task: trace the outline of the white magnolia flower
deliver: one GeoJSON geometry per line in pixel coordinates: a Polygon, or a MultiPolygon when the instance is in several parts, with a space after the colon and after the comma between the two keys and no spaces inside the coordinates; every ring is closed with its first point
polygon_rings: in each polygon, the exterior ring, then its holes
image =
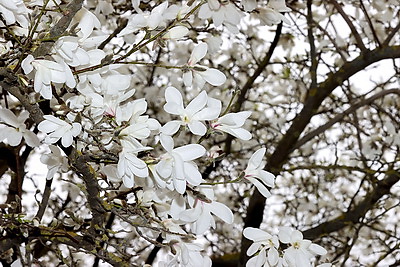
{"type": "Polygon", "coordinates": [[[286,4],[285,0],[269,0],[267,6],[268,7],[273,9],[279,12],[288,12],[292,10],[286,6],[286,4]]]}
{"type": "Polygon", "coordinates": [[[253,154],[249,160],[248,165],[246,169],[244,178],[248,180],[255,185],[258,190],[264,197],[268,198],[271,194],[267,187],[274,187],[274,180],[275,176],[271,173],[264,170],[263,169],[265,165],[263,162],[263,158],[266,151],[266,148],[260,148],[253,154]]]}
{"type": "Polygon", "coordinates": [[[77,29],[80,29],[78,33],[77,34],[79,38],[83,40],[89,37],[92,33],[95,27],[96,28],[100,29],[101,28],[101,24],[98,18],[91,12],[85,8],[81,8],[75,15],[71,23],[71,25],[73,25],[77,23],[77,29]]]}
{"type": "Polygon", "coordinates": [[[202,42],[197,45],[193,50],[186,66],[187,68],[183,75],[183,81],[186,86],[191,86],[193,82],[198,88],[202,88],[206,81],[212,85],[219,86],[223,84],[226,80],[226,76],[220,71],[216,69],[207,67],[202,65],[196,64],[206,55],[208,47],[207,43],[202,42]]]}
{"type": "Polygon", "coordinates": [[[265,8],[261,8],[257,9],[258,13],[258,17],[265,25],[270,26],[278,24],[283,21],[285,23],[290,25],[290,21],[281,13],[283,12],[287,12],[292,11],[286,5],[284,0],[270,0],[265,8]]]}
{"type": "Polygon", "coordinates": [[[233,214],[231,210],[224,204],[216,201],[214,201],[214,192],[212,186],[200,186],[200,192],[204,194],[211,202],[205,201],[199,198],[189,197],[189,204],[192,208],[181,212],[179,215],[180,219],[183,221],[192,223],[192,231],[196,234],[200,235],[207,231],[210,227],[215,228],[215,222],[214,217],[210,214],[213,214],[218,217],[226,223],[231,224],[233,223],[233,214]]]}
{"type": "Polygon", "coordinates": [[[206,151],[204,147],[198,144],[191,144],[176,148],[174,148],[173,139],[168,136],[160,135],[161,146],[168,152],[160,156],[160,161],[155,168],[157,172],[164,180],[168,180],[169,184],[167,186],[171,190],[175,189],[178,193],[183,194],[186,188],[186,183],[196,186],[200,184],[203,180],[197,166],[193,161],[194,160],[204,155],[206,151]]]}
{"type": "MultiPolygon", "coordinates": [[[[0,14],[3,18],[8,26],[17,23],[18,23],[24,28],[28,28],[29,24],[28,17],[28,11],[29,11],[26,7],[23,1],[24,0],[0,0],[0,14]]],[[[1,22],[0,25],[2,24],[1,22]]]]}
{"type": "Polygon", "coordinates": [[[147,28],[151,30],[155,29],[162,24],[165,20],[169,18],[166,14],[166,12],[168,5],[168,1],[165,2],[153,8],[151,12],[144,12],[139,9],[139,7],[134,4],[133,6],[138,8],[135,10],[139,13],[131,16],[126,27],[117,35],[122,36],[138,31],[142,28],[147,28]]]}
{"type": "Polygon", "coordinates": [[[144,178],[148,176],[148,171],[147,164],[142,160],[137,157],[137,151],[126,150],[123,149],[119,154],[119,159],[117,167],[118,174],[127,188],[132,188],[134,185],[134,181],[135,175],[139,177],[144,178]]]}
{"type": "Polygon", "coordinates": [[[32,132],[26,128],[25,122],[29,116],[29,112],[25,110],[21,111],[20,115],[18,117],[12,112],[10,110],[1,108],[0,110],[0,141],[7,139],[8,144],[12,146],[16,146],[20,144],[23,137],[25,140],[27,145],[34,147],[39,146],[40,142],[37,136],[32,132]]]}
{"type": "Polygon", "coordinates": [[[172,28],[161,38],[166,39],[179,39],[185,36],[189,31],[189,29],[187,27],[180,25],[172,28]]]}
{"type": "Polygon", "coordinates": [[[64,83],[71,88],[75,88],[76,82],[70,69],[67,64],[63,61],[59,63],[53,61],[38,59],[34,59],[33,55],[28,55],[22,62],[22,67],[25,73],[25,74],[29,74],[35,69],[36,71],[34,79],[34,90],[42,95],[46,99],[51,99],[52,95],[51,82],[58,83],[64,83]]]}
{"type": "Polygon", "coordinates": [[[241,3],[244,8],[245,11],[250,11],[254,10],[257,6],[257,4],[256,0],[241,0],[241,3]]]}
{"type": "Polygon", "coordinates": [[[55,174],[59,171],[66,172],[69,170],[68,160],[66,156],[61,154],[61,150],[56,146],[52,145],[49,145],[49,149],[51,150],[51,153],[45,154],[41,156],[40,160],[43,164],[47,165],[48,171],[46,178],[49,179],[53,178],[55,174]]]}
{"type": "Polygon", "coordinates": [[[303,267],[311,266],[310,259],[315,255],[324,255],[328,252],[325,249],[318,245],[313,243],[309,240],[304,240],[301,232],[290,227],[280,227],[278,236],[280,241],[285,244],[289,244],[291,246],[284,250],[284,259],[292,266],[299,267],[303,267]]]}
{"type": "Polygon", "coordinates": [[[38,129],[47,134],[45,141],[46,143],[51,144],[56,143],[61,138],[61,143],[64,147],[68,147],[72,145],[73,138],[79,135],[81,131],[82,127],[79,123],[74,122],[72,125],[65,121],[57,118],[52,115],[44,115],[45,120],[38,124],[38,129]]]}
{"type": "Polygon", "coordinates": [[[205,19],[212,18],[214,25],[218,27],[223,24],[233,33],[239,33],[237,27],[240,23],[241,18],[243,15],[230,1],[208,0],[207,3],[202,5],[199,11],[199,18],[205,19]]]}
{"type": "Polygon", "coordinates": [[[211,267],[212,263],[211,259],[207,256],[203,256],[200,252],[204,250],[200,245],[192,243],[187,243],[182,241],[180,242],[176,242],[172,245],[176,253],[175,253],[174,257],[170,258],[168,262],[160,262],[159,267],[171,267],[175,266],[186,267],[211,267]]]}
{"type": "Polygon", "coordinates": [[[63,36],[57,40],[53,47],[55,51],[69,66],[76,67],[83,65],[86,65],[90,63],[90,58],[88,53],[82,48],[80,46],[79,38],[74,36],[63,36]]]}
{"type": "Polygon", "coordinates": [[[257,228],[248,227],[244,229],[243,234],[246,238],[255,242],[248,248],[247,253],[248,256],[254,255],[255,253],[259,251],[258,255],[251,258],[245,265],[249,267],[256,266],[263,266],[267,261],[271,266],[275,266],[278,262],[279,258],[279,254],[277,249],[279,248],[279,240],[277,236],[273,234],[273,236],[266,232],[257,228]]]}
{"type": "Polygon", "coordinates": [[[211,123],[211,127],[217,130],[219,130],[230,134],[240,139],[245,140],[249,140],[252,138],[252,134],[248,131],[242,128],[241,128],[244,124],[247,118],[251,115],[251,111],[241,111],[243,112],[233,113],[229,113],[219,118],[215,121],[211,123]]]}
{"type": "Polygon", "coordinates": [[[164,106],[164,110],[168,113],[180,116],[181,120],[174,120],[167,123],[162,127],[161,132],[167,135],[173,135],[178,131],[181,125],[187,126],[192,133],[196,135],[204,135],[208,128],[204,125],[203,121],[216,119],[221,111],[221,101],[208,97],[206,92],[204,90],[188,104],[186,108],[184,108],[182,95],[175,87],[168,87],[165,92],[166,103],[164,106]]]}

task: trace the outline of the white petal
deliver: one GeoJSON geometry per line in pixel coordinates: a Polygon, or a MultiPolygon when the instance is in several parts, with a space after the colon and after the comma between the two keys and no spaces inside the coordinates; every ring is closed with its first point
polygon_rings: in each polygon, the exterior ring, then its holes
{"type": "Polygon", "coordinates": [[[193,81],[192,71],[187,71],[183,73],[183,81],[185,86],[191,86],[193,81]]]}
{"type": "Polygon", "coordinates": [[[184,194],[186,189],[186,181],[184,180],[177,179],[173,179],[173,182],[175,190],[180,194],[184,194]]]}
{"type": "Polygon", "coordinates": [[[200,203],[194,208],[183,211],[179,214],[179,219],[184,221],[187,222],[193,222],[197,220],[200,216],[202,213],[202,208],[200,203]]]}
{"type": "Polygon", "coordinates": [[[226,82],[226,78],[225,74],[218,70],[216,69],[210,68],[205,71],[199,71],[198,73],[209,83],[214,86],[219,86],[226,82]]]}
{"type": "Polygon", "coordinates": [[[72,123],[72,125],[71,134],[75,137],[79,135],[81,131],[82,127],[81,124],[77,123],[73,122],[75,123],[72,123]]]}
{"type": "Polygon", "coordinates": [[[298,242],[298,241],[302,241],[303,239],[303,235],[300,231],[296,230],[293,230],[291,234],[291,243],[298,242]]]}
{"type": "Polygon", "coordinates": [[[274,187],[274,182],[275,176],[271,173],[264,170],[258,170],[258,175],[255,177],[257,177],[265,184],[270,187],[274,187]]]}
{"type": "Polygon", "coordinates": [[[132,188],[134,185],[134,181],[133,177],[131,177],[126,175],[125,174],[122,178],[124,186],[128,188],[132,188]]]}
{"type": "Polygon", "coordinates": [[[201,173],[198,170],[197,165],[196,165],[192,162],[185,162],[184,165],[184,170],[187,182],[192,185],[197,186],[203,181],[201,173]]]}
{"type": "Polygon", "coordinates": [[[32,64],[31,64],[34,59],[35,58],[31,55],[29,55],[22,61],[21,66],[24,71],[25,74],[29,74],[33,69],[33,68],[32,64]]]}
{"type": "Polygon", "coordinates": [[[271,194],[266,186],[259,181],[258,179],[249,177],[247,179],[252,183],[265,198],[267,198],[271,196],[271,194]]]}
{"type": "Polygon", "coordinates": [[[28,130],[23,134],[25,140],[28,145],[32,147],[36,147],[40,145],[40,142],[37,136],[32,132],[28,130]]]}
{"type": "Polygon", "coordinates": [[[188,105],[185,110],[190,114],[192,115],[204,108],[207,103],[208,99],[206,91],[203,91],[193,99],[188,105]]]}
{"type": "Polygon", "coordinates": [[[205,232],[211,227],[213,223],[213,219],[210,213],[206,212],[203,212],[201,216],[197,219],[195,233],[199,235],[204,233],[205,232]]]}
{"type": "Polygon", "coordinates": [[[275,266],[278,262],[279,258],[279,254],[277,250],[274,248],[270,248],[267,253],[268,257],[267,256],[268,261],[271,266],[275,266]]]}
{"type": "Polygon", "coordinates": [[[165,98],[167,103],[164,106],[164,110],[169,113],[171,114],[180,115],[182,112],[184,108],[183,107],[183,101],[181,93],[175,88],[173,87],[168,87],[165,92],[165,98]]]}
{"type": "Polygon", "coordinates": [[[52,132],[59,128],[60,126],[51,122],[47,120],[40,122],[38,126],[39,131],[46,133],[52,132]]]}
{"type": "Polygon", "coordinates": [[[188,28],[184,27],[186,26],[176,26],[170,29],[163,37],[163,38],[170,39],[179,39],[183,37],[189,32],[188,28]]]}
{"type": "Polygon", "coordinates": [[[229,224],[232,224],[233,222],[233,214],[231,210],[225,205],[219,202],[213,202],[210,204],[208,204],[210,211],[215,215],[225,222],[229,224]]]}
{"type": "Polygon", "coordinates": [[[156,166],[156,170],[159,175],[164,178],[169,178],[171,176],[172,172],[172,165],[168,162],[165,160],[161,160],[156,166]]]}
{"type": "Polygon", "coordinates": [[[202,136],[206,134],[207,130],[206,126],[201,122],[199,121],[192,121],[192,122],[188,124],[189,129],[193,134],[197,135],[202,136]]]}
{"type": "Polygon", "coordinates": [[[66,131],[62,137],[61,142],[64,147],[68,147],[72,145],[73,139],[73,137],[70,131],[66,131]]]}
{"type": "Polygon", "coordinates": [[[290,227],[289,227],[284,226],[279,228],[279,232],[278,237],[279,235],[279,239],[282,243],[286,244],[290,243],[291,239],[291,235],[293,231],[294,230],[290,227]]]}
{"type": "Polygon", "coordinates": [[[257,242],[252,244],[251,244],[246,253],[249,257],[250,256],[256,253],[259,249],[261,245],[261,243],[257,242]]]}
{"type": "Polygon", "coordinates": [[[249,168],[251,170],[260,168],[264,156],[266,151],[266,148],[260,148],[253,154],[249,160],[248,166],[248,170],[249,168]]]}
{"type": "Polygon", "coordinates": [[[308,249],[313,253],[319,255],[325,255],[327,254],[327,250],[324,248],[316,244],[311,244],[308,249]]]}
{"type": "Polygon", "coordinates": [[[267,239],[271,238],[271,235],[268,233],[260,229],[251,227],[248,227],[244,229],[243,234],[247,239],[252,240],[255,242],[267,240],[267,239]]]}
{"type": "Polygon", "coordinates": [[[174,146],[174,142],[171,136],[163,134],[161,134],[160,137],[160,142],[164,149],[168,152],[172,152],[174,146]]]}
{"type": "Polygon", "coordinates": [[[204,155],[206,151],[206,149],[202,146],[198,144],[191,144],[176,148],[173,151],[178,154],[184,161],[188,161],[196,159],[204,155]]]}
{"type": "Polygon", "coordinates": [[[232,128],[228,126],[223,126],[217,126],[216,129],[220,130],[229,134],[230,134],[235,137],[246,141],[251,139],[252,138],[252,134],[248,131],[242,128],[232,128]]]}
{"type": "Polygon", "coordinates": [[[7,128],[10,130],[7,136],[7,140],[10,146],[16,146],[20,144],[21,142],[22,137],[22,133],[19,132],[12,128],[7,128]]]}
{"type": "Polygon", "coordinates": [[[218,119],[218,122],[224,124],[230,125],[231,126],[235,126],[239,127],[243,125],[248,117],[251,115],[251,111],[241,111],[243,112],[233,113],[229,113],[225,115],[218,119]]]}
{"type": "Polygon", "coordinates": [[[179,129],[181,125],[181,121],[179,121],[173,120],[175,121],[171,121],[167,122],[164,126],[163,125],[160,131],[162,133],[166,135],[170,135],[170,136],[175,134],[179,129]]]}
{"type": "Polygon", "coordinates": [[[18,127],[18,119],[13,112],[7,109],[3,108],[1,108],[0,111],[0,119],[6,123],[11,126],[18,127]]]}
{"type": "Polygon", "coordinates": [[[194,48],[192,52],[189,60],[188,63],[191,66],[195,65],[196,63],[206,55],[208,46],[207,43],[201,42],[194,48]]]}

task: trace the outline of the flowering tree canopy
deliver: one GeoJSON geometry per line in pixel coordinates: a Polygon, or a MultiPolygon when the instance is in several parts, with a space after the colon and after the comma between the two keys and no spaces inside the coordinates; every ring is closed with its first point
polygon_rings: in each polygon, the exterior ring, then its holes
{"type": "Polygon", "coordinates": [[[0,227],[0,261],[3,266],[232,266],[357,266],[361,265],[396,266],[400,264],[400,241],[398,225],[400,210],[400,88],[400,6],[398,0],[357,1],[231,0],[0,0],[0,227]]]}

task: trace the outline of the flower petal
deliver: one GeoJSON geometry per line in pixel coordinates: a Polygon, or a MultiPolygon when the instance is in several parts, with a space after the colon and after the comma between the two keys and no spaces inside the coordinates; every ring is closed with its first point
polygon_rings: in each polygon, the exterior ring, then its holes
{"type": "Polygon", "coordinates": [[[196,159],[202,156],[206,153],[206,149],[202,146],[198,144],[191,144],[176,148],[173,151],[178,154],[184,161],[188,161],[196,159]]]}
{"type": "Polygon", "coordinates": [[[209,83],[214,86],[219,86],[226,82],[226,78],[225,74],[218,70],[216,69],[210,68],[205,71],[199,71],[198,74],[199,74],[209,83]]]}
{"type": "Polygon", "coordinates": [[[208,206],[210,211],[215,215],[225,222],[229,224],[232,224],[234,219],[232,211],[224,204],[222,203],[213,201],[212,203],[207,205],[208,206]]]}
{"type": "Polygon", "coordinates": [[[196,63],[206,55],[208,47],[207,43],[201,42],[194,48],[192,52],[189,60],[188,63],[191,66],[195,65],[196,63]]]}

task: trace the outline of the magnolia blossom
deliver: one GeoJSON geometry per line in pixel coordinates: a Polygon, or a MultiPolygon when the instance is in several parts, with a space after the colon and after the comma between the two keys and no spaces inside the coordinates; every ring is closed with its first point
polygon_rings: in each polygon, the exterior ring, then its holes
{"type": "Polygon", "coordinates": [[[274,187],[274,180],[275,176],[271,173],[264,170],[263,169],[265,165],[263,162],[263,158],[266,151],[266,148],[260,148],[252,155],[248,163],[245,173],[244,178],[251,182],[251,183],[255,185],[258,190],[264,197],[268,198],[271,194],[267,187],[274,187]]]}
{"type": "Polygon", "coordinates": [[[58,83],[64,83],[71,88],[75,87],[76,82],[70,69],[67,64],[63,61],[59,63],[53,61],[38,59],[34,59],[33,55],[28,55],[22,62],[22,67],[25,73],[25,74],[29,74],[35,69],[36,71],[34,79],[34,90],[42,95],[46,99],[51,99],[52,95],[51,82],[58,83]]]}
{"type": "Polygon", "coordinates": [[[204,90],[188,104],[186,108],[184,108],[182,95],[175,87],[168,87],[165,92],[166,103],[164,106],[164,110],[169,113],[180,116],[181,120],[174,120],[169,122],[162,127],[161,132],[167,135],[173,135],[178,131],[181,125],[187,126],[192,133],[198,135],[203,135],[206,133],[207,129],[202,121],[216,119],[221,111],[221,101],[208,97],[206,92],[204,90]]]}
{"type": "Polygon", "coordinates": [[[160,161],[155,168],[157,172],[163,179],[168,180],[168,186],[171,190],[175,189],[178,193],[183,194],[186,188],[186,183],[196,186],[200,184],[203,180],[201,174],[198,170],[197,165],[192,161],[204,155],[206,151],[204,147],[198,144],[191,144],[176,148],[174,148],[173,139],[162,135],[160,137],[161,145],[168,152],[160,156],[160,161]]]}
{"type": "Polygon", "coordinates": [[[72,21],[71,25],[78,24],[77,27],[80,30],[77,34],[80,39],[85,39],[89,37],[95,28],[101,29],[101,24],[98,18],[91,12],[85,8],[81,8],[75,15],[72,21]]]}
{"type": "Polygon", "coordinates": [[[255,9],[257,5],[257,4],[256,0],[241,0],[241,4],[243,5],[245,11],[251,11],[255,9]]]}
{"type": "Polygon", "coordinates": [[[207,256],[203,256],[200,252],[204,250],[200,245],[191,243],[179,242],[174,242],[172,246],[176,252],[173,258],[172,256],[168,262],[160,262],[159,267],[173,267],[177,266],[186,267],[211,267],[212,263],[211,259],[207,256]]]}
{"type": "Polygon", "coordinates": [[[45,120],[38,124],[38,129],[47,134],[46,139],[45,137],[45,142],[51,144],[56,143],[61,138],[61,143],[64,147],[68,147],[72,145],[73,138],[79,135],[82,127],[81,124],[74,122],[72,125],[65,121],[55,117],[52,115],[44,115],[45,120]]]}
{"type": "Polygon", "coordinates": [[[240,23],[241,18],[243,14],[239,12],[235,6],[229,1],[215,0],[208,0],[206,4],[202,5],[199,11],[199,18],[205,19],[212,18],[214,25],[218,27],[223,24],[233,33],[239,33],[237,27],[240,23]]]}
{"type": "Polygon", "coordinates": [[[226,80],[226,76],[220,71],[216,69],[207,67],[202,65],[196,64],[206,55],[208,47],[207,43],[201,42],[194,48],[189,59],[184,72],[183,77],[184,84],[187,86],[191,86],[193,82],[198,88],[202,88],[206,81],[212,85],[219,86],[223,84],[226,80]]]}
{"type": "Polygon", "coordinates": [[[249,140],[252,138],[252,134],[248,131],[242,128],[241,128],[244,124],[247,118],[251,115],[251,111],[241,111],[243,112],[233,113],[229,113],[219,118],[215,121],[211,123],[211,127],[216,130],[219,130],[230,134],[240,139],[245,140],[249,140]]]}
{"type": "Polygon", "coordinates": [[[310,260],[315,255],[324,255],[328,252],[324,248],[316,244],[314,244],[309,240],[304,240],[301,232],[290,227],[280,227],[278,236],[280,241],[285,244],[290,244],[289,248],[285,249],[284,254],[284,259],[292,266],[301,267],[305,267],[309,266],[311,267],[310,260]]]}
{"type": "Polygon", "coordinates": [[[290,25],[290,21],[280,12],[289,12],[290,8],[286,7],[285,0],[269,0],[267,7],[258,9],[259,16],[258,17],[265,25],[270,26],[277,24],[278,24],[283,21],[284,22],[290,25]]]}
{"type": "Polygon", "coordinates": [[[277,236],[273,234],[273,236],[266,232],[257,228],[249,227],[244,229],[243,234],[246,238],[255,242],[248,248],[247,253],[248,256],[254,255],[255,253],[259,251],[259,254],[251,258],[245,265],[249,267],[256,266],[260,266],[264,265],[266,261],[272,266],[276,265],[278,261],[279,257],[278,249],[279,247],[279,241],[277,236]]]}
{"type": "Polygon", "coordinates": [[[138,13],[130,17],[127,25],[117,36],[123,36],[134,32],[143,28],[147,28],[152,30],[157,28],[159,26],[166,20],[174,17],[176,14],[171,16],[167,11],[168,5],[167,1],[153,8],[151,12],[144,12],[140,10],[139,5],[132,4],[138,13]]]}
{"type": "Polygon", "coordinates": [[[63,36],[57,40],[53,48],[62,59],[70,66],[75,67],[88,64],[90,63],[90,58],[88,53],[82,48],[80,46],[79,38],[72,36],[63,36]]]}
{"type": "Polygon", "coordinates": [[[18,146],[21,142],[22,138],[24,138],[28,146],[34,147],[39,146],[40,142],[37,136],[32,132],[26,128],[25,122],[29,116],[29,112],[25,110],[21,111],[20,115],[17,117],[14,113],[7,109],[0,109],[0,141],[7,139],[8,144],[12,146],[18,146]],[[4,124],[1,123],[2,120],[4,124]]]}
{"type": "Polygon", "coordinates": [[[205,200],[200,198],[189,197],[189,204],[192,208],[184,211],[180,213],[180,219],[186,222],[192,223],[192,231],[196,234],[202,234],[206,231],[211,227],[215,228],[215,221],[211,213],[215,215],[225,222],[229,224],[233,223],[233,214],[231,210],[225,205],[219,202],[213,200],[214,198],[214,194],[213,189],[209,186],[202,186],[200,192],[204,194],[211,202],[205,200]]]}
{"type": "Polygon", "coordinates": [[[161,37],[164,39],[179,39],[185,36],[189,31],[190,30],[186,27],[181,25],[177,26],[176,26],[170,29],[166,34],[161,37]]]}
{"type": "MultiPolygon", "coordinates": [[[[251,267],[285,266],[302,267],[311,267],[311,259],[316,255],[324,255],[328,252],[319,245],[314,244],[308,240],[304,240],[301,232],[288,227],[280,227],[279,230],[278,237],[256,228],[249,227],[244,229],[243,234],[246,238],[254,242],[247,251],[247,255],[250,256],[258,252],[258,253],[247,261],[246,266],[251,267]],[[278,251],[280,247],[279,241],[290,246],[283,250],[278,251]],[[280,257],[279,254],[283,254],[283,257],[280,257]]],[[[325,266],[331,266],[328,262],[325,266]]]]}
{"type": "Polygon", "coordinates": [[[53,145],[49,145],[49,149],[51,150],[51,153],[45,154],[41,156],[40,160],[43,164],[47,165],[48,171],[46,178],[47,179],[52,179],[54,176],[58,171],[67,172],[69,169],[68,160],[66,156],[61,154],[61,150],[57,147],[53,145]]]}
{"type": "MultiPolygon", "coordinates": [[[[29,24],[28,17],[28,10],[25,5],[23,1],[24,0],[0,0],[0,14],[3,18],[5,21],[7,25],[11,25],[16,23],[16,22],[20,24],[23,28],[28,28],[29,24]]],[[[1,22],[0,25],[2,24],[1,22]]]]}
{"type": "Polygon", "coordinates": [[[148,176],[148,169],[146,163],[142,160],[137,157],[137,151],[128,150],[124,149],[123,151],[119,153],[119,159],[117,167],[118,174],[121,179],[126,187],[131,188],[134,186],[134,177],[136,176],[144,178],[148,176]]]}
{"type": "Polygon", "coordinates": [[[207,256],[203,256],[200,252],[204,249],[198,244],[194,243],[190,243],[186,240],[182,240],[182,236],[187,234],[183,229],[172,220],[164,220],[163,223],[169,231],[164,234],[165,241],[169,243],[174,251],[174,255],[172,258],[170,255],[168,261],[164,261],[160,262],[159,266],[168,267],[182,266],[183,267],[211,267],[212,263],[210,258],[207,256]]]}

